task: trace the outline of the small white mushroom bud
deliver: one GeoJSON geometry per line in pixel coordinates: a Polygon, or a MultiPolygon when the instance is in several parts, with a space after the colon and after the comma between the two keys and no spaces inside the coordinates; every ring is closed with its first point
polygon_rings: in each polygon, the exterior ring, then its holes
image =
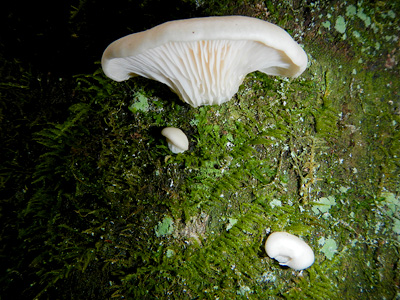
{"type": "Polygon", "coordinates": [[[295,270],[302,270],[307,268],[311,266],[314,262],[314,255],[313,251],[308,244],[295,235],[290,234],[286,232],[275,232],[270,234],[265,244],[265,248],[267,253],[269,257],[274,259],[278,261],[280,265],[289,267],[295,270]]]}
{"type": "Polygon", "coordinates": [[[189,142],[187,137],[183,131],[181,129],[172,127],[165,127],[161,132],[162,135],[166,137],[169,149],[174,153],[181,153],[189,149],[189,142]]]}

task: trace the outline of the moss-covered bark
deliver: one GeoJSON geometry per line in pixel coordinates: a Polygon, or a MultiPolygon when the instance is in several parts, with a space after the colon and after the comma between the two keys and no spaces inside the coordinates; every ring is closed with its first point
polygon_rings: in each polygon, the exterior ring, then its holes
{"type": "MultiPolygon", "coordinates": [[[[137,299],[357,299],[393,299],[399,296],[400,173],[399,168],[400,147],[399,44],[398,37],[400,8],[398,3],[325,1],[176,1],[168,4],[172,19],[208,15],[244,14],[268,20],[285,28],[305,48],[311,64],[303,75],[294,80],[270,77],[260,73],[249,74],[235,97],[223,106],[191,108],[160,84],[139,77],[117,84],[105,77],[98,66],[91,72],[54,74],[25,57],[18,57],[22,62],[10,60],[9,51],[3,51],[1,70],[1,181],[2,261],[1,285],[3,299],[109,299],[114,298],[137,299]],[[316,260],[312,267],[300,273],[282,267],[266,256],[263,246],[269,232],[280,230],[299,235],[314,249],[316,260]],[[159,131],[166,126],[179,127],[189,136],[190,150],[173,156],[159,131]]],[[[128,31],[146,29],[168,19],[157,0],[140,3],[121,2],[121,7],[132,5],[145,14],[138,20],[128,19],[122,9],[110,9],[110,15],[123,19],[122,23],[109,26],[106,37],[93,43],[104,45],[128,31]]],[[[93,2],[83,0],[70,8],[67,27],[78,41],[90,48],[91,23],[102,22],[93,12],[93,2]]]]}

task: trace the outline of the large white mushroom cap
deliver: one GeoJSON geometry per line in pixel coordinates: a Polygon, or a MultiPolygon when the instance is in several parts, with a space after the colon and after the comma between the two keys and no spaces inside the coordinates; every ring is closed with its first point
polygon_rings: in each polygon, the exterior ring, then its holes
{"type": "Polygon", "coordinates": [[[314,262],[314,255],[313,251],[310,246],[298,237],[294,235],[290,234],[286,232],[275,232],[270,234],[265,244],[265,248],[267,253],[269,257],[273,258],[278,261],[280,265],[287,266],[295,270],[302,270],[307,268],[311,266],[314,262]]]}
{"type": "Polygon", "coordinates": [[[102,67],[105,74],[112,79],[118,81],[123,81],[137,75],[156,80],[168,85],[182,100],[194,107],[205,105],[220,104],[230,100],[237,91],[244,78],[248,73],[258,70],[267,74],[291,77],[298,77],[307,67],[307,55],[285,30],[271,23],[255,18],[240,16],[224,16],[187,19],[167,22],[145,31],[129,35],[113,42],[105,50],[102,57],[102,67]]]}

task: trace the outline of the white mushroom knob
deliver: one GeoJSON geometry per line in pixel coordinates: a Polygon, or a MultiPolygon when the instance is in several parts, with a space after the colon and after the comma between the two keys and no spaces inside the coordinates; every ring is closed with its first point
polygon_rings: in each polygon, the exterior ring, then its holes
{"type": "Polygon", "coordinates": [[[174,153],[181,153],[189,149],[189,142],[187,137],[183,131],[181,129],[172,127],[165,127],[161,132],[162,135],[166,137],[169,149],[174,153]]]}
{"type": "Polygon", "coordinates": [[[266,251],[269,257],[274,259],[278,261],[280,265],[287,266],[295,270],[301,270],[305,269],[309,267],[313,264],[314,260],[314,255],[313,251],[308,244],[295,235],[290,234],[286,232],[273,232],[267,239],[265,246],[266,251]]]}

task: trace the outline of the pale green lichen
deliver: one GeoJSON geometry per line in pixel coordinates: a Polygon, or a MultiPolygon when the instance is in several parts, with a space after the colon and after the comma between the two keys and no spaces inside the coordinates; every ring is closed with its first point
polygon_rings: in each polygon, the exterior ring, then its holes
{"type": "Polygon", "coordinates": [[[239,290],[237,292],[238,295],[245,296],[246,294],[250,294],[254,292],[249,288],[251,287],[245,286],[240,286],[239,290]]]}
{"type": "Polygon", "coordinates": [[[388,10],[388,16],[393,19],[396,17],[396,13],[394,11],[390,10],[389,12],[388,10]]]}
{"type": "Polygon", "coordinates": [[[384,192],[380,195],[383,199],[384,200],[379,203],[380,210],[388,217],[392,220],[392,229],[395,234],[399,235],[397,238],[400,242],[400,197],[390,192],[384,192]]]}
{"type": "Polygon", "coordinates": [[[357,39],[361,37],[360,33],[358,31],[354,30],[352,33],[353,36],[357,38],[357,39]]]}
{"type": "Polygon", "coordinates": [[[158,224],[155,228],[155,233],[157,237],[160,237],[172,234],[174,229],[173,223],[174,223],[173,219],[170,217],[164,217],[163,221],[158,223],[158,224]]]}
{"type": "Polygon", "coordinates": [[[129,110],[133,112],[134,113],[138,111],[145,112],[147,112],[149,108],[149,105],[148,100],[146,96],[139,92],[137,92],[134,97],[135,100],[136,101],[129,106],[129,110]]]}
{"type": "Polygon", "coordinates": [[[326,22],[322,22],[322,26],[325,28],[330,29],[331,28],[331,24],[330,21],[324,21],[326,22]]]}
{"type": "Polygon", "coordinates": [[[257,279],[257,282],[262,283],[275,282],[277,278],[275,274],[273,272],[269,271],[270,272],[264,272],[261,276],[261,277],[257,279]]]}
{"type": "Polygon", "coordinates": [[[318,241],[319,245],[323,247],[319,250],[326,256],[327,259],[331,260],[336,252],[337,252],[337,246],[336,241],[330,238],[326,239],[323,237],[321,237],[318,241]]]}
{"type": "Polygon", "coordinates": [[[228,218],[228,222],[229,222],[226,226],[226,231],[229,231],[238,221],[237,219],[233,218],[228,218]]]}
{"type": "Polygon", "coordinates": [[[392,217],[400,214],[400,198],[394,194],[390,192],[384,192],[380,195],[383,199],[384,200],[380,202],[380,206],[386,214],[390,217],[392,217]]]}
{"type": "Polygon", "coordinates": [[[364,23],[366,27],[369,27],[371,24],[371,18],[364,13],[362,7],[357,13],[357,15],[364,23]]]}
{"type": "Polygon", "coordinates": [[[270,204],[271,208],[280,207],[282,206],[282,202],[281,201],[277,199],[273,199],[269,204],[270,204]]]}
{"type": "MultiPolygon", "coordinates": [[[[393,230],[396,234],[400,235],[400,219],[398,219],[396,218],[393,223],[393,230]]],[[[397,238],[400,239],[400,237],[397,238]]]]}
{"type": "Polygon", "coordinates": [[[169,258],[173,257],[175,255],[175,251],[171,249],[167,249],[166,253],[166,257],[169,258]]]}
{"type": "Polygon", "coordinates": [[[318,199],[315,203],[312,208],[312,211],[316,214],[323,214],[324,219],[325,218],[327,218],[330,216],[329,211],[330,210],[332,206],[336,205],[336,202],[335,197],[331,196],[327,196],[329,197],[322,197],[318,199]]]}
{"type": "Polygon", "coordinates": [[[354,16],[356,14],[357,10],[357,8],[353,5],[349,5],[346,9],[346,16],[354,16]]]}
{"type": "Polygon", "coordinates": [[[342,34],[345,33],[346,29],[346,22],[343,16],[338,16],[336,20],[335,27],[335,28],[338,32],[342,34]]]}

